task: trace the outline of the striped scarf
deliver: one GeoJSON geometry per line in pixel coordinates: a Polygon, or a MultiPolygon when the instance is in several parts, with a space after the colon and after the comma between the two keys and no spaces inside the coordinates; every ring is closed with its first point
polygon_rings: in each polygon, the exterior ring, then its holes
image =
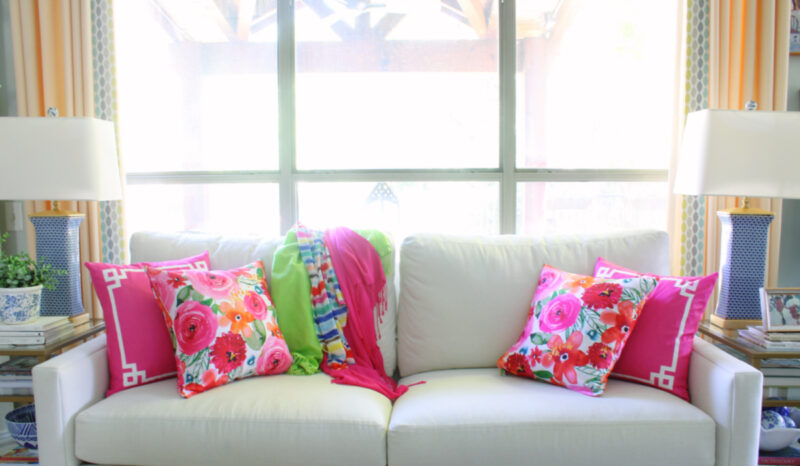
{"type": "Polygon", "coordinates": [[[314,322],[318,337],[323,349],[327,354],[328,365],[334,369],[355,362],[343,330],[347,320],[347,307],[331,262],[330,254],[323,240],[323,232],[311,230],[299,223],[295,227],[300,254],[307,271],[311,286],[311,299],[314,322]]]}

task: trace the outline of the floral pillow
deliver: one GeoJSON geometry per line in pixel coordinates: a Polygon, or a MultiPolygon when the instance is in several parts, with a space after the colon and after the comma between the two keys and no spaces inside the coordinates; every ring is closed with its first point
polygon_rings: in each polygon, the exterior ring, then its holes
{"type": "Polygon", "coordinates": [[[276,313],[267,290],[263,265],[261,260],[243,267],[227,271],[205,271],[189,270],[177,271],[148,268],[148,274],[154,293],[159,300],[174,348],[178,374],[177,380],[179,393],[186,398],[234,380],[255,375],[267,375],[285,372],[291,364],[292,358],[281,334],[275,317],[276,313]]]}
{"type": "Polygon", "coordinates": [[[498,367],[511,374],[540,380],[571,389],[592,396],[601,395],[611,372],[633,330],[642,308],[658,282],[657,278],[643,277],[619,279],[596,279],[592,277],[568,273],[545,264],[542,270],[527,322],[520,338],[498,361],[498,367]]]}

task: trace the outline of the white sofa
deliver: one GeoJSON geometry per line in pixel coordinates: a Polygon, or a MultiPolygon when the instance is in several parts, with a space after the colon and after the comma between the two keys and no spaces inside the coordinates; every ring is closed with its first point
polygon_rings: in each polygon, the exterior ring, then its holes
{"type": "MultiPolygon", "coordinates": [[[[590,274],[598,255],[641,271],[668,274],[668,236],[661,232],[636,232],[601,236],[542,238],[511,236],[475,237],[420,235],[405,239],[399,253],[399,273],[390,279],[390,308],[382,323],[380,344],[388,373],[398,371],[401,383],[427,382],[413,387],[394,403],[369,389],[331,384],[327,375],[255,377],[239,381],[185,400],[179,397],[174,380],[165,380],[104,397],[108,379],[105,337],[96,338],[33,369],[41,464],[248,464],[301,465],[326,464],[357,465],[491,464],[588,465],[751,465],[756,464],[762,378],[759,372],[704,341],[696,338],[690,367],[691,404],[661,390],[612,378],[602,397],[590,397],[551,385],[499,373],[495,361],[520,336],[543,262],[569,271],[590,274]]],[[[132,261],[175,259],[209,250],[212,268],[228,269],[259,258],[269,265],[280,239],[232,238],[190,234],[134,234],[131,243],[132,261]]]]}

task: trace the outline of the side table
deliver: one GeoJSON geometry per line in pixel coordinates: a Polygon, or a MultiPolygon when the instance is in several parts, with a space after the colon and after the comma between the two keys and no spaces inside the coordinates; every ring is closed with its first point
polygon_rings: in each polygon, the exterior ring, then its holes
{"type": "MultiPolygon", "coordinates": [[[[71,334],[65,335],[51,342],[40,345],[0,345],[0,356],[36,356],[40,363],[70,347],[73,344],[85,341],[104,331],[105,329],[105,322],[101,320],[90,320],[87,325],[83,324],[71,334]]],[[[34,398],[32,394],[29,395],[0,395],[0,402],[30,403],[34,402],[34,398]]]]}
{"type": "MultiPolygon", "coordinates": [[[[761,361],[765,359],[795,359],[800,358],[800,350],[796,349],[779,350],[773,349],[767,349],[761,346],[747,341],[738,337],[738,334],[728,332],[707,322],[702,322],[698,329],[700,336],[708,340],[722,344],[739,352],[747,359],[745,361],[757,369],[761,370],[761,361]]],[[[762,399],[762,406],[766,407],[783,406],[800,406],[800,400],[774,400],[762,399]]]]}

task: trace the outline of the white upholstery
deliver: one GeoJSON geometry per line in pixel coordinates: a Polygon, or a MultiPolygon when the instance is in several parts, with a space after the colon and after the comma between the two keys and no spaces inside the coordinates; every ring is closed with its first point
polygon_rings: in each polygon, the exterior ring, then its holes
{"type": "MultiPolygon", "coordinates": [[[[274,253],[283,243],[284,238],[236,237],[212,235],[188,232],[178,233],[138,232],[131,236],[131,262],[163,261],[182,258],[208,251],[211,269],[223,270],[238,267],[256,260],[261,260],[265,266],[268,283],[271,287],[271,270],[274,253]]],[[[379,323],[379,338],[378,342],[384,362],[386,374],[393,375],[396,367],[396,312],[397,302],[394,277],[387,275],[387,308],[382,318],[375,321],[379,323]]]]}
{"type": "Polygon", "coordinates": [[[76,414],[85,408],[103,399],[108,386],[108,365],[106,349],[106,336],[102,335],[83,344],[63,354],[35,366],[32,371],[33,377],[39,447],[38,452],[41,465],[73,465],[78,464],[75,454],[74,421],[76,414]]]}
{"type": "Polygon", "coordinates": [[[643,272],[669,274],[668,237],[665,232],[647,231],[624,234],[597,236],[540,238],[513,236],[456,237],[443,235],[420,235],[406,238],[400,249],[400,295],[398,307],[398,364],[401,376],[439,369],[494,367],[497,359],[517,340],[524,326],[542,266],[547,264],[569,272],[592,275],[596,260],[599,256],[643,272]]]}
{"type": "Polygon", "coordinates": [[[486,465],[601,465],[618,466],[622,464],[655,466],[694,465],[713,465],[715,425],[712,419],[699,409],[666,392],[630,382],[610,380],[602,397],[591,397],[548,384],[514,376],[504,376],[496,369],[462,369],[428,372],[402,379],[402,383],[427,382],[413,387],[395,403],[389,428],[388,463],[393,466],[431,464],[486,465]]]}
{"type": "Polygon", "coordinates": [[[717,424],[716,437],[717,465],[741,466],[757,464],[763,377],[762,373],[751,366],[739,360],[708,342],[695,337],[690,365],[689,382],[689,390],[692,403],[710,415],[717,424]]]}
{"type": "Polygon", "coordinates": [[[123,391],[101,401],[79,414],[76,421],[76,455],[84,461],[112,464],[192,464],[215,465],[244,464],[303,465],[322,464],[357,465],[384,465],[386,460],[386,432],[392,407],[391,402],[379,393],[364,388],[332,384],[327,374],[318,374],[311,376],[294,376],[282,375],[244,379],[187,399],[179,398],[174,380],[167,380],[123,391]]]}

